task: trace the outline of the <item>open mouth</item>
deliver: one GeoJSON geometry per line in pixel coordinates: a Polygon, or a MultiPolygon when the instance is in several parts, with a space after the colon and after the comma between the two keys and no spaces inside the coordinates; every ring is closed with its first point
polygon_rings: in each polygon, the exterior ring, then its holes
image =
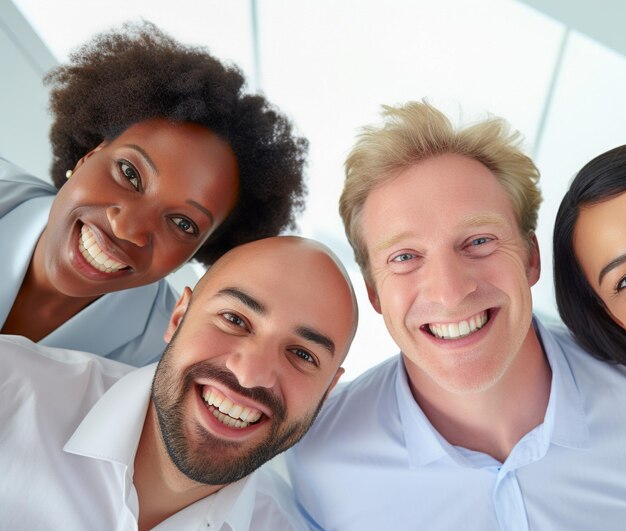
{"type": "Polygon", "coordinates": [[[440,339],[449,340],[453,340],[466,337],[476,332],[485,326],[489,320],[490,316],[489,310],[485,310],[474,315],[468,319],[452,323],[430,323],[423,327],[432,335],[440,339]]]}
{"type": "Polygon", "coordinates": [[[116,260],[106,253],[98,244],[95,236],[89,227],[82,225],[81,230],[81,234],[78,243],[78,250],[89,264],[94,268],[105,273],[115,273],[124,269],[128,269],[129,266],[116,260]]]}
{"type": "Polygon", "coordinates": [[[204,385],[201,390],[201,395],[205,404],[209,410],[219,422],[231,428],[240,429],[246,428],[251,425],[259,423],[264,415],[260,410],[235,403],[219,391],[210,386],[204,385]]]}

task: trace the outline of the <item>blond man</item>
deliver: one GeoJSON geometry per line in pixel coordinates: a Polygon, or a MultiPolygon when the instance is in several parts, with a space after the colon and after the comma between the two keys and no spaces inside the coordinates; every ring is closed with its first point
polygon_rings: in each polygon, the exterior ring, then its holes
{"type": "Polygon", "coordinates": [[[334,393],[319,417],[319,423],[289,457],[290,470],[298,499],[312,527],[328,530],[426,529],[431,530],[621,530],[626,520],[626,368],[603,363],[586,354],[562,331],[547,330],[532,314],[531,288],[540,275],[539,250],[535,233],[540,197],[537,168],[518,146],[519,138],[502,119],[491,118],[470,127],[456,129],[442,113],[426,103],[411,103],[399,108],[385,107],[383,125],[364,129],[346,162],[346,180],[340,207],[347,234],[365,279],[371,304],[382,316],[401,352],[334,393]]]}

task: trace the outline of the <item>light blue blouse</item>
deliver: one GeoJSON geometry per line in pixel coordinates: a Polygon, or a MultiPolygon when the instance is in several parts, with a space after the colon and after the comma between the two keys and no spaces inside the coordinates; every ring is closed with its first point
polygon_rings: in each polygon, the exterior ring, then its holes
{"type": "MultiPolygon", "coordinates": [[[[159,359],[166,345],[163,338],[171,312],[177,299],[177,294],[165,279],[156,283],[104,295],[71,318],[39,342],[45,345],[90,352],[135,366],[143,366],[159,359]]],[[[46,224],[52,202],[57,191],[53,186],[27,174],[4,159],[0,158],[0,280],[0,327],[4,324],[14,302],[27,270],[36,244],[46,224]]]]}

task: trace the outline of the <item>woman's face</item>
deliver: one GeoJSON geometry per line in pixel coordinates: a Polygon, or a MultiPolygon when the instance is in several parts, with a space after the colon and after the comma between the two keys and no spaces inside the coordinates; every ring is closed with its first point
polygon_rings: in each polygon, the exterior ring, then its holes
{"type": "Polygon", "coordinates": [[[581,209],[574,231],[574,250],[585,275],[592,288],[604,303],[610,315],[621,327],[626,329],[626,192],[613,198],[581,209]]]}
{"type": "Polygon", "coordinates": [[[210,235],[225,219],[235,206],[238,197],[239,185],[237,160],[229,144],[204,127],[189,123],[176,123],[155,119],[133,125],[110,143],[103,143],[81,159],[67,183],[60,190],[52,206],[47,226],[38,243],[34,257],[34,265],[57,290],[68,296],[79,297],[92,297],[113,291],[149,284],[164,277],[189,260],[210,235]]]}

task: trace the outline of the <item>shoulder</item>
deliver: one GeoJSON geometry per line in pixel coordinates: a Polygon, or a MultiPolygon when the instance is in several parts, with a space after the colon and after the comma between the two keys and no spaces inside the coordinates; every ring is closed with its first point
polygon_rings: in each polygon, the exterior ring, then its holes
{"type": "Polygon", "coordinates": [[[3,158],[0,156],[0,185],[7,187],[11,186],[20,188],[29,189],[35,191],[39,190],[44,194],[54,194],[58,191],[53,185],[28,173],[27,171],[3,158]]]}
{"type": "Polygon", "coordinates": [[[17,166],[0,157],[0,217],[9,212],[27,200],[37,197],[54,196],[57,192],[55,187],[29,174],[17,166]]]}
{"type": "Polygon", "coordinates": [[[320,418],[333,414],[342,409],[356,407],[362,409],[362,400],[367,399],[368,401],[388,396],[394,392],[394,387],[400,365],[399,355],[395,355],[373,367],[352,381],[338,385],[328,398],[320,414],[320,418]]]}
{"type": "Polygon", "coordinates": [[[21,426],[10,436],[16,441],[21,439],[24,444],[29,444],[29,429],[36,429],[43,434],[57,434],[62,438],[72,433],[93,405],[105,392],[133,368],[87,353],[39,345],[19,336],[0,336],[0,401],[3,406],[0,410],[0,421],[21,426]]]}
{"type": "Polygon", "coordinates": [[[14,379],[17,375],[24,381],[32,381],[35,385],[40,378],[49,383],[54,380],[98,380],[103,388],[107,388],[133,369],[133,367],[86,352],[50,347],[35,343],[21,336],[0,335],[0,367],[7,369],[0,372],[4,374],[5,378],[0,377],[0,382],[4,383],[9,375],[14,379]]]}
{"type": "Polygon", "coordinates": [[[556,346],[558,350],[563,356],[572,372],[577,384],[581,388],[599,389],[603,385],[618,386],[623,389],[625,399],[626,397],[626,366],[597,359],[581,347],[567,328],[562,325],[549,325],[542,327],[540,334],[546,348],[550,345],[556,346]]]}
{"type": "Polygon", "coordinates": [[[313,460],[326,457],[352,447],[355,439],[361,437],[361,443],[374,441],[390,426],[398,427],[400,421],[396,393],[396,382],[401,364],[400,356],[394,356],[372,368],[352,381],[339,386],[331,393],[310,430],[288,455],[301,461],[313,460]]]}
{"type": "Polygon", "coordinates": [[[254,472],[257,476],[257,487],[255,508],[250,527],[251,531],[272,531],[278,529],[288,531],[301,531],[307,527],[297,508],[292,490],[288,483],[275,471],[266,465],[254,472]]]}

